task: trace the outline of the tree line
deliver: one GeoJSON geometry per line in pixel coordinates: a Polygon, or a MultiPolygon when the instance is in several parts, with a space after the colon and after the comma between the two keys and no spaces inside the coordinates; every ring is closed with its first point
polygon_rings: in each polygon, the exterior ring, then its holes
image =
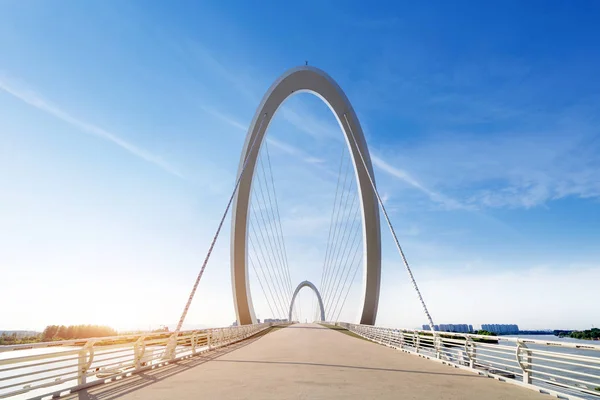
{"type": "Polygon", "coordinates": [[[16,332],[10,333],[3,332],[0,336],[0,345],[7,345],[22,344],[38,342],[40,338],[39,335],[25,336],[19,336],[16,332]]]}
{"type": "Polygon", "coordinates": [[[578,339],[591,340],[600,340],[600,328],[593,328],[589,330],[578,331],[574,330],[555,330],[554,333],[555,336],[564,337],[569,337],[578,339]]]}
{"type": "Polygon", "coordinates": [[[65,340],[97,337],[116,336],[118,332],[111,327],[98,325],[71,325],[67,326],[63,325],[50,325],[46,327],[41,335],[41,341],[65,340]]]}
{"type": "Polygon", "coordinates": [[[571,332],[569,336],[572,338],[590,340],[599,340],[600,338],[600,329],[598,328],[593,328],[589,330],[579,331],[575,331],[571,332]]]}

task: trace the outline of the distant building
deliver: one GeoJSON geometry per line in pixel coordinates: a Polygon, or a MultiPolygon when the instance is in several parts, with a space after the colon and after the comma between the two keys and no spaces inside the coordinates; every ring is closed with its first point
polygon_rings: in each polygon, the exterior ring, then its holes
{"type": "Polygon", "coordinates": [[[286,319],[281,319],[269,318],[265,318],[263,322],[266,323],[284,323],[289,321],[286,319]]]}
{"type": "MultiPolygon", "coordinates": [[[[473,333],[473,326],[469,324],[440,324],[438,325],[434,325],[434,330],[437,331],[447,332],[462,333],[473,333]]],[[[427,324],[422,326],[424,330],[430,330],[430,325],[427,324]]]]}
{"type": "Polygon", "coordinates": [[[481,326],[482,330],[484,330],[501,335],[506,334],[515,334],[519,333],[519,329],[517,324],[482,324],[481,326]]]}

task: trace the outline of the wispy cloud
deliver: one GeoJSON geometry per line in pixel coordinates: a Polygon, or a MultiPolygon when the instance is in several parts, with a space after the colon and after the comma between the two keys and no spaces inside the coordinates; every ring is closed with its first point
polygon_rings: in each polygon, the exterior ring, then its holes
{"type": "Polygon", "coordinates": [[[374,165],[381,170],[392,176],[401,180],[425,194],[433,201],[442,205],[448,209],[466,209],[467,207],[459,202],[442,194],[429,189],[420,183],[407,172],[391,165],[379,157],[372,155],[372,160],[374,165]]]}
{"type": "Polygon", "coordinates": [[[249,124],[244,124],[240,122],[235,118],[220,111],[212,107],[204,105],[199,106],[203,111],[220,120],[228,124],[237,129],[245,132],[248,130],[249,124]]]}
{"type": "Polygon", "coordinates": [[[233,72],[214,56],[210,50],[197,41],[188,40],[182,44],[174,44],[175,47],[183,54],[192,56],[194,60],[198,62],[225,80],[230,84],[249,101],[258,104],[260,97],[253,91],[249,80],[245,79],[239,71],[233,72]]]}
{"type": "MultiPolygon", "coordinates": [[[[553,136],[549,142],[546,136],[542,146],[538,140],[542,136],[518,137],[513,134],[499,135],[485,142],[460,134],[457,139],[450,132],[445,139],[430,138],[411,151],[415,154],[403,156],[402,162],[411,165],[412,172],[426,178],[427,186],[410,173],[393,165],[385,154],[372,157],[373,163],[379,170],[404,182],[447,210],[473,210],[498,207],[534,207],[554,198],[576,195],[583,197],[598,197],[600,192],[598,175],[593,166],[588,166],[579,171],[567,170],[568,174],[556,171],[563,178],[551,179],[528,159],[551,163],[546,170],[558,170],[552,159],[555,149],[564,149],[571,135],[553,136]],[[526,154],[521,168],[507,167],[506,162],[526,154]],[[451,192],[452,197],[442,193],[439,189],[451,192]],[[422,160],[437,160],[434,164],[422,160]],[[506,182],[503,186],[498,186],[498,182],[506,182]]],[[[476,102],[465,100],[466,95],[461,95],[459,89],[472,89],[459,71],[453,71],[451,75],[425,80],[421,75],[412,83],[399,78],[402,74],[384,68],[384,83],[379,79],[374,85],[387,95],[390,91],[390,86],[408,85],[407,96],[414,97],[415,101],[401,104],[429,108],[436,116],[435,120],[451,127],[457,123],[464,124],[480,123],[491,119],[512,122],[525,116],[538,114],[503,105],[479,93],[476,102]]],[[[284,104],[279,111],[282,117],[299,131],[318,139],[343,140],[333,122],[321,117],[306,107],[300,99],[293,99],[291,104],[284,104]]],[[[205,48],[197,45],[195,58],[216,75],[224,79],[254,107],[260,99],[252,89],[254,83],[243,78],[244,74],[233,70],[221,62],[205,48]]],[[[322,160],[313,157],[295,147],[277,139],[267,138],[269,144],[308,163],[321,164],[322,160]]],[[[247,131],[247,125],[213,108],[204,107],[205,111],[242,131],[247,131]]],[[[529,69],[522,67],[510,67],[508,75],[505,68],[489,68],[501,71],[503,79],[523,78],[529,69]]],[[[397,99],[380,98],[371,103],[381,104],[394,103],[397,99]]],[[[480,81],[487,77],[478,69],[475,74],[480,81]]],[[[399,93],[407,92],[403,86],[399,93]]],[[[367,94],[373,90],[361,90],[367,94]]]]}
{"type": "MultiPolygon", "coordinates": [[[[342,135],[337,132],[339,128],[334,124],[319,117],[302,106],[301,102],[295,100],[293,109],[285,105],[280,108],[279,112],[287,122],[291,124],[299,130],[316,138],[336,139],[342,141],[342,135]]],[[[468,207],[455,200],[435,191],[429,189],[420,183],[405,171],[394,167],[379,157],[372,156],[373,163],[381,170],[405,182],[414,188],[424,193],[433,201],[449,209],[464,209],[468,207]]],[[[238,75],[233,73],[213,56],[207,49],[198,45],[196,48],[199,61],[200,60],[217,74],[224,78],[245,97],[254,102],[257,98],[249,88],[249,84],[243,82],[238,75]]],[[[323,160],[306,154],[298,148],[276,139],[267,138],[268,143],[279,149],[304,161],[311,164],[322,164],[323,160]]],[[[241,123],[236,119],[211,107],[203,106],[203,110],[215,117],[242,131],[247,131],[247,126],[241,123]]]]}
{"type": "MultiPolygon", "coordinates": [[[[262,93],[255,89],[256,81],[263,81],[268,83],[270,79],[263,79],[259,78],[251,79],[241,71],[230,68],[214,56],[211,51],[200,43],[190,41],[183,48],[181,44],[176,46],[182,53],[184,48],[189,49],[194,61],[202,65],[202,67],[211,71],[217,76],[224,80],[248,102],[254,107],[258,107],[262,93]]],[[[337,127],[333,122],[327,123],[316,117],[304,106],[302,101],[294,96],[292,108],[287,102],[282,105],[277,112],[288,122],[301,132],[317,138],[334,138],[338,136],[336,131],[337,127]]],[[[218,117],[219,111],[212,114],[218,117]]],[[[269,87],[264,87],[264,92],[269,87]]]]}
{"type": "Polygon", "coordinates": [[[295,109],[301,108],[299,112],[285,105],[282,106],[279,111],[285,120],[293,125],[299,131],[310,135],[316,138],[337,139],[341,140],[342,136],[338,132],[340,128],[332,123],[329,123],[318,118],[301,106],[301,102],[295,99],[294,104],[295,109]]]}
{"type": "Polygon", "coordinates": [[[8,79],[5,74],[0,73],[0,89],[7,93],[28,104],[73,126],[84,132],[115,144],[137,157],[155,165],[168,172],[180,178],[184,178],[181,172],[158,156],[127,141],[115,134],[90,123],[80,120],[47,100],[37,93],[12,80],[8,79]]]}
{"type": "MultiPolygon", "coordinates": [[[[380,59],[369,59],[365,67],[370,71],[366,80],[355,85],[354,90],[366,94],[357,98],[362,110],[376,109],[379,115],[385,114],[416,127],[409,143],[402,143],[403,151],[387,146],[380,156],[396,165],[410,165],[410,171],[429,186],[425,187],[449,194],[460,203],[470,208],[533,208],[563,197],[600,198],[600,147],[597,117],[600,108],[597,87],[587,84],[571,87],[577,63],[557,63],[551,70],[533,61],[496,55],[480,58],[476,64],[454,60],[444,70],[430,69],[430,54],[417,51],[409,64],[398,50],[402,45],[414,47],[414,43],[391,42],[383,47],[380,59]],[[569,87],[564,90],[557,89],[568,83],[569,87]]],[[[591,77],[581,78],[583,83],[590,81],[591,77]]],[[[402,176],[409,183],[410,177],[402,176]]]]}
{"type": "MultiPolygon", "coordinates": [[[[266,138],[267,143],[278,149],[303,161],[309,164],[322,164],[324,160],[309,155],[300,149],[283,141],[270,137],[266,138]]],[[[240,122],[235,118],[224,113],[212,107],[205,106],[201,106],[202,110],[216,118],[243,132],[247,132],[249,124],[247,125],[240,122]]]]}
{"type": "Polygon", "coordinates": [[[546,130],[543,134],[534,132],[510,132],[483,140],[476,136],[452,132],[433,137],[428,141],[414,146],[397,161],[410,166],[435,187],[452,192],[454,197],[467,206],[479,209],[492,208],[529,208],[542,206],[550,201],[567,197],[600,198],[600,142],[594,130],[568,129],[546,130]]]}

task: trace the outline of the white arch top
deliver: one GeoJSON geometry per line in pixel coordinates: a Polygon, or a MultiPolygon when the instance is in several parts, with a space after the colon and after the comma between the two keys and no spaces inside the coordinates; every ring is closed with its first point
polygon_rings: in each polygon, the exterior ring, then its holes
{"type": "Polygon", "coordinates": [[[381,253],[379,211],[377,199],[369,178],[374,176],[370,156],[360,123],[349,101],[343,91],[331,77],[322,70],[309,66],[301,66],[287,71],[274,82],[264,96],[256,112],[249,128],[239,164],[238,177],[242,174],[234,203],[232,216],[231,251],[232,286],[237,318],[239,324],[251,324],[256,322],[249,286],[247,262],[247,229],[249,205],[252,181],[257,158],[268,127],[273,117],[283,102],[292,95],[303,92],[311,93],[322,99],[332,111],[344,135],[354,166],[362,213],[363,229],[363,261],[364,269],[361,308],[357,322],[371,325],[375,323],[378,305],[380,283],[381,253]],[[364,164],[361,159],[361,154],[364,159],[364,164]]]}
{"type": "Polygon", "coordinates": [[[302,281],[297,287],[294,292],[290,303],[288,321],[291,322],[292,320],[293,304],[294,306],[295,299],[300,290],[304,287],[310,287],[315,293],[317,297],[319,305],[320,313],[320,321],[325,321],[325,314],[323,302],[322,298],[319,291],[314,284],[309,281],[302,281]]]}

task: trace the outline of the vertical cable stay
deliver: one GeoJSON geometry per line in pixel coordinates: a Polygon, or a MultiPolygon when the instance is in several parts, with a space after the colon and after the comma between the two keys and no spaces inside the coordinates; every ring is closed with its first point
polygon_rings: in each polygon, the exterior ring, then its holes
{"type": "MultiPolygon", "coordinates": [[[[340,254],[340,259],[339,266],[334,276],[335,282],[330,288],[331,294],[328,300],[328,307],[333,306],[334,303],[337,304],[345,286],[345,281],[339,296],[338,291],[342,282],[342,278],[345,274],[347,276],[351,268],[354,263],[354,259],[349,265],[349,263],[353,248],[356,254],[360,248],[362,243],[362,236],[360,231],[357,232],[354,228],[359,220],[358,217],[359,213],[359,209],[357,208],[354,214],[354,218],[352,220],[352,225],[345,245],[343,250],[340,254]]],[[[335,308],[330,312],[335,313],[335,308]]]]}
{"type": "Polygon", "coordinates": [[[293,289],[292,284],[289,265],[283,232],[280,215],[273,174],[268,146],[268,141],[265,141],[265,148],[267,156],[267,160],[270,173],[273,191],[273,195],[275,203],[275,210],[277,215],[277,219],[279,231],[279,235],[278,236],[281,240],[281,244],[283,252],[284,260],[285,270],[287,274],[288,285],[290,300],[291,298],[293,289]]]}
{"type": "Polygon", "coordinates": [[[335,286],[332,289],[332,294],[328,301],[328,307],[331,314],[335,313],[335,309],[336,309],[334,305],[339,303],[339,298],[346,284],[346,279],[343,279],[344,276],[347,276],[354,262],[353,258],[351,263],[348,263],[353,249],[356,255],[360,249],[360,241],[356,241],[360,237],[356,236],[353,241],[352,246],[349,247],[349,251],[343,262],[344,268],[340,268],[339,273],[337,277],[335,286]],[[342,290],[340,292],[340,286],[342,290]]]}
{"type": "Polygon", "coordinates": [[[342,214],[343,228],[340,235],[339,245],[334,254],[334,260],[329,281],[324,290],[327,294],[327,305],[333,301],[332,296],[335,296],[335,291],[331,292],[337,285],[336,279],[338,278],[340,270],[344,270],[345,266],[341,262],[350,241],[354,228],[356,225],[356,218],[351,218],[352,211],[355,207],[357,196],[352,196],[352,203],[348,206],[348,201],[352,193],[357,193],[354,189],[352,191],[354,179],[351,178],[347,192],[348,193],[342,214]],[[350,225],[350,231],[347,230],[350,225]]]}
{"type": "MultiPolygon", "coordinates": [[[[341,191],[340,190],[341,175],[344,159],[344,148],[342,148],[339,171],[338,172],[338,177],[331,217],[329,233],[324,262],[323,272],[321,286],[322,296],[326,296],[324,289],[328,282],[330,270],[330,258],[334,248],[334,244],[336,240],[336,234],[338,227],[337,221],[339,217],[338,196],[339,193],[339,203],[341,204],[343,200],[343,187],[341,191]]],[[[345,179],[344,181],[343,186],[345,186],[345,179]]]]}
{"type": "Polygon", "coordinates": [[[259,246],[253,249],[259,249],[267,267],[266,271],[269,275],[269,279],[273,286],[274,294],[280,306],[280,310],[278,315],[273,317],[279,318],[285,315],[286,306],[285,305],[288,300],[286,298],[286,292],[282,287],[281,277],[278,273],[277,263],[278,265],[277,255],[273,249],[270,233],[264,230],[272,229],[272,225],[267,223],[265,219],[265,214],[264,210],[267,208],[259,173],[257,171],[256,182],[253,182],[253,195],[251,204],[251,208],[257,223],[250,226],[252,232],[258,237],[257,229],[263,242],[258,241],[259,246]],[[260,215],[263,224],[259,227],[257,215],[260,215]],[[259,192],[261,196],[257,196],[255,192],[259,192]],[[260,212],[256,209],[260,207],[260,212]]]}
{"type": "Polygon", "coordinates": [[[292,293],[289,266],[281,222],[273,174],[267,142],[265,141],[264,151],[262,151],[258,160],[262,174],[262,180],[260,173],[256,177],[258,185],[267,213],[267,220],[264,224],[268,231],[267,236],[271,250],[274,262],[274,275],[285,303],[290,303],[292,293]],[[264,158],[266,152],[268,170],[265,166],[264,158]],[[263,182],[265,186],[266,196],[265,196],[262,188],[263,182]]]}
{"type": "Polygon", "coordinates": [[[331,222],[334,223],[332,239],[332,247],[330,247],[328,258],[326,261],[326,273],[323,286],[324,298],[329,296],[328,290],[335,265],[333,263],[333,254],[337,254],[337,248],[340,237],[338,234],[340,232],[342,223],[344,221],[343,214],[341,216],[342,203],[344,203],[344,212],[346,211],[348,197],[345,195],[348,193],[347,186],[349,172],[351,163],[350,158],[348,158],[348,163],[345,170],[344,180],[342,186],[342,190],[340,194],[340,199],[339,206],[335,215],[334,221],[331,222]],[[344,197],[346,196],[346,201],[344,202],[344,197]]]}
{"type": "MultiPolygon", "coordinates": [[[[334,317],[350,273],[354,264],[354,259],[348,264],[353,251],[358,252],[356,245],[360,235],[357,236],[355,228],[360,209],[356,207],[356,196],[351,195],[357,191],[353,190],[355,179],[349,178],[351,170],[351,160],[350,156],[344,169],[345,156],[347,149],[344,145],[342,151],[334,200],[334,205],[331,216],[325,259],[321,283],[321,291],[326,313],[334,317]],[[345,172],[343,179],[341,178],[343,168],[345,172]],[[334,310],[328,309],[335,305],[334,310]]],[[[315,313],[319,312],[315,307],[315,313]]],[[[360,248],[360,239],[358,243],[360,248]]]]}
{"type": "MultiPolygon", "coordinates": [[[[272,273],[271,271],[274,267],[271,258],[265,255],[265,252],[268,256],[270,254],[264,243],[265,241],[264,236],[261,242],[253,224],[249,223],[249,231],[248,238],[251,239],[253,234],[258,246],[256,246],[254,242],[250,240],[251,247],[252,251],[256,256],[263,272],[263,274],[266,278],[267,282],[272,284],[273,292],[270,291],[273,301],[278,307],[278,313],[285,313],[285,307],[276,287],[277,283],[276,279],[272,279],[272,273]],[[262,261],[260,260],[258,250],[262,257],[262,261]]],[[[251,207],[255,220],[257,219],[255,211],[253,207],[251,207]]],[[[262,237],[263,235],[262,230],[259,230],[262,237]]]]}
{"type": "MultiPolygon", "coordinates": [[[[338,277],[340,269],[344,268],[343,264],[340,263],[340,258],[345,252],[352,234],[353,229],[356,225],[356,218],[352,218],[350,231],[348,231],[349,218],[348,211],[352,211],[356,202],[356,196],[352,197],[352,204],[348,208],[348,200],[350,196],[347,196],[343,215],[344,226],[341,233],[339,245],[335,252],[334,259],[335,260],[332,265],[332,271],[329,282],[324,289],[328,296],[326,302],[329,304],[333,295],[335,295],[335,292],[331,292],[336,285],[335,279],[338,277]],[[349,235],[346,237],[347,231],[349,235]]],[[[351,193],[350,189],[347,193],[351,193]]]]}
{"type": "MultiPolygon", "coordinates": [[[[197,277],[189,297],[176,328],[175,333],[180,331],[194,296],[209,259],[219,234],[222,228],[224,221],[232,203],[248,163],[249,159],[248,155],[251,154],[256,144],[257,139],[259,135],[257,134],[253,140],[250,149],[245,158],[244,163],[237,180],[224,212],[203,263],[200,271],[197,277]]],[[[259,126],[258,133],[261,130],[266,114],[263,114],[259,126]]]]}
{"type": "Polygon", "coordinates": [[[323,289],[324,279],[326,271],[326,267],[327,259],[331,242],[331,236],[334,217],[335,210],[337,202],[337,197],[338,193],[341,174],[343,160],[344,158],[344,149],[342,146],[342,150],[340,158],[340,162],[337,181],[336,185],[336,189],[334,199],[334,205],[332,209],[331,217],[326,248],[325,253],[325,258],[323,267],[321,280],[320,287],[321,291],[323,289]]]}
{"type": "MultiPolygon", "coordinates": [[[[263,167],[263,175],[267,189],[267,196],[269,203],[269,210],[272,218],[270,220],[270,225],[273,244],[275,248],[278,260],[278,276],[281,282],[281,288],[283,292],[283,296],[286,300],[286,304],[291,301],[291,291],[289,287],[289,283],[286,272],[286,266],[285,257],[283,253],[282,239],[278,229],[277,218],[274,208],[271,193],[272,187],[269,187],[269,185],[262,161],[262,156],[261,159],[261,167],[263,167]]],[[[271,176],[271,183],[273,180],[271,176]]]]}
{"type": "Polygon", "coordinates": [[[419,289],[411,269],[397,237],[394,229],[383,202],[376,187],[370,172],[367,167],[364,157],[359,147],[346,113],[344,113],[344,118],[352,138],[357,151],[365,168],[366,173],[383,212],[387,223],[397,248],[400,254],[411,281],[420,301],[432,332],[436,337],[436,332],[434,327],[434,323],[419,289]]]}
{"type": "Polygon", "coordinates": [[[339,302],[346,286],[347,281],[353,266],[356,263],[356,265],[352,279],[349,283],[347,289],[346,294],[343,301],[338,313],[334,320],[335,321],[339,320],[339,316],[345,304],[348,294],[356,276],[356,274],[361,264],[362,257],[358,258],[358,264],[356,262],[358,254],[363,252],[359,252],[362,246],[357,246],[355,250],[354,255],[348,266],[347,272],[339,295],[333,308],[332,312],[332,316],[335,315],[339,302]]]}
{"type": "Polygon", "coordinates": [[[256,269],[251,256],[249,254],[248,259],[250,264],[254,272],[257,277],[260,286],[268,306],[270,310],[272,315],[276,315],[275,314],[267,296],[264,287],[256,269]]]}
{"type": "MultiPolygon", "coordinates": [[[[268,254],[268,258],[271,264],[272,270],[272,278],[276,284],[278,289],[276,294],[282,303],[289,302],[289,298],[286,296],[287,292],[283,281],[281,277],[280,268],[277,268],[278,264],[278,253],[274,249],[274,239],[272,238],[273,234],[270,234],[269,230],[273,233],[273,224],[270,223],[268,213],[267,211],[267,219],[265,219],[265,208],[268,212],[269,208],[263,190],[263,183],[260,177],[260,173],[258,173],[256,177],[256,182],[253,182],[253,190],[258,190],[262,201],[259,214],[262,220],[262,227],[266,229],[259,230],[264,243],[265,252],[268,254]],[[265,234],[264,230],[268,230],[265,234]],[[267,242],[270,250],[267,247],[267,242]]],[[[253,212],[255,211],[254,200],[260,203],[259,198],[253,195],[253,202],[251,206],[253,212]]],[[[264,177],[264,166],[261,159],[259,157],[259,161],[264,177]]],[[[284,306],[282,310],[286,310],[284,306]]],[[[280,258],[279,263],[282,262],[280,258]]]]}
{"type": "MultiPolygon", "coordinates": [[[[357,265],[356,265],[352,279],[349,286],[348,287],[341,306],[336,317],[333,321],[338,321],[340,316],[341,312],[342,311],[348,296],[353,282],[354,282],[355,278],[360,266],[360,261],[357,265]]],[[[360,258],[359,257],[359,262],[360,260],[360,258]]]]}

